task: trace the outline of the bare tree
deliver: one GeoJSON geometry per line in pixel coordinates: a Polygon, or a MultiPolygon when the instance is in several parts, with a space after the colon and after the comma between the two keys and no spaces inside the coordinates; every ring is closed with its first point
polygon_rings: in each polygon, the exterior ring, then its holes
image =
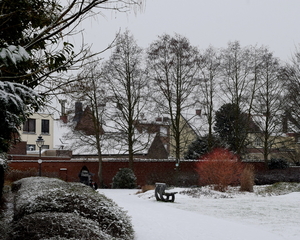
{"type": "MultiPolygon", "coordinates": [[[[250,124],[250,117],[255,91],[257,87],[257,72],[256,65],[258,64],[256,60],[256,48],[246,47],[242,48],[239,42],[230,42],[227,48],[222,50],[221,76],[220,81],[221,90],[219,94],[220,98],[226,103],[232,103],[236,108],[236,115],[234,121],[239,122],[239,117],[241,116],[240,111],[248,113],[248,121],[250,124]]],[[[244,133],[238,132],[242,129],[237,125],[234,126],[237,127],[233,129],[236,141],[235,146],[235,150],[238,154],[242,154],[247,144],[247,133],[249,125],[248,123],[243,129],[244,133]],[[242,138],[238,136],[245,136],[242,138]]]]}
{"type": "Polygon", "coordinates": [[[296,133],[300,133],[300,93],[299,95],[300,89],[300,64],[299,66],[300,58],[300,50],[298,49],[297,48],[296,52],[293,57],[290,64],[287,64],[283,69],[281,77],[282,78],[282,82],[284,85],[284,93],[286,101],[285,102],[285,108],[289,117],[291,123],[292,121],[294,127],[293,131],[296,133]]]}
{"type": "Polygon", "coordinates": [[[262,142],[262,148],[263,158],[267,165],[270,154],[274,148],[281,148],[284,146],[287,139],[282,137],[283,96],[282,92],[283,86],[279,78],[280,74],[280,64],[278,59],[274,57],[266,48],[261,51],[260,60],[257,89],[256,90],[254,103],[252,107],[255,123],[259,128],[261,132],[255,134],[255,139],[256,143],[262,142]]]}
{"type": "Polygon", "coordinates": [[[292,161],[298,165],[300,164],[299,152],[300,153],[298,143],[300,139],[300,93],[299,95],[300,89],[300,68],[299,64],[300,60],[300,50],[296,48],[296,51],[291,60],[291,62],[282,68],[281,76],[282,83],[284,87],[283,89],[284,99],[283,103],[285,111],[284,115],[283,124],[283,131],[290,134],[294,137],[295,143],[295,152],[289,152],[289,156],[292,161]]]}
{"type": "Polygon", "coordinates": [[[65,89],[67,95],[74,101],[78,101],[86,106],[86,108],[81,116],[75,116],[74,122],[70,122],[69,126],[71,127],[69,133],[64,137],[71,141],[71,149],[80,149],[85,152],[95,153],[95,149],[96,151],[99,163],[98,176],[100,186],[103,186],[102,170],[103,172],[102,163],[102,146],[106,136],[104,133],[104,127],[107,97],[106,94],[103,74],[99,68],[97,68],[97,62],[93,62],[92,64],[86,66],[84,70],[77,76],[77,82],[72,85],[72,88],[65,89]]]}
{"type": "Polygon", "coordinates": [[[201,100],[200,100],[204,110],[204,113],[207,119],[208,127],[208,132],[206,136],[207,142],[207,150],[208,152],[212,150],[215,141],[214,140],[213,132],[214,118],[215,112],[218,107],[218,87],[219,83],[221,59],[220,52],[212,47],[208,47],[201,56],[199,62],[199,82],[198,80],[199,93],[201,100]]]}
{"type": "Polygon", "coordinates": [[[125,146],[126,144],[129,156],[129,168],[133,170],[133,160],[134,154],[144,149],[148,146],[147,141],[142,143],[142,139],[148,138],[144,132],[137,132],[137,127],[147,108],[149,94],[148,85],[143,64],[143,51],[137,44],[133,36],[127,31],[117,37],[116,47],[111,56],[104,66],[105,72],[105,77],[108,88],[107,90],[110,97],[110,101],[114,104],[113,109],[115,109],[110,117],[116,123],[116,131],[119,132],[122,137],[119,136],[120,143],[124,141],[123,135],[125,138],[125,146]]]}
{"type": "Polygon", "coordinates": [[[195,104],[194,93],[196,83],[198,64],[198,50],[190,44],[187,38],[177,34],[173,37],[166,34],[161,36],[151,44],[148,50],[148,66],[149,76],[153,82],[153,93],[154,99],[161,114],[166,114],[170,118],[171,132],[171,145],[174,141],[173,148],[174,146],[174,155],[176,159],[176,166],[179,167],[180,159],[186,147],[187,142],[182,139],[184,135],[182,131],[186,131],[186,123],[183,123],[182,118],[183,112],[195,104]]]}

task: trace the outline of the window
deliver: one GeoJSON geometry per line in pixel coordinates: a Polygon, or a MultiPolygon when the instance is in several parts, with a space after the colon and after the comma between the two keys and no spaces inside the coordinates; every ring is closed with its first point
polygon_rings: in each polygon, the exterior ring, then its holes
{"type": "Polygon", "coordinates": [[[36,120],[34,119],[27,119],[23,126],[23,132],[31,133],[35,133],[36,131],[36,120]]]}
{"type": "Polygon", "coordinates": [[[36,145],[28,144],[27,145],[27,151],[35,151],[36,149],[36,145]]]}
{"type": "Polygon", "coordinates": [[[41,126],[41,133],[44,134],[49,134],[49,120],[42,119],[41,126]]]}

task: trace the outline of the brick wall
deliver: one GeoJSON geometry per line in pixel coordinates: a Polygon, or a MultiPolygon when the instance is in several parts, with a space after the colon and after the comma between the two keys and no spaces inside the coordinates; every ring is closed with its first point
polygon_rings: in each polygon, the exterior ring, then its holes
{"type": "Polygon", "coordinates": [[[26,155],[26,150],[27,142],[21,141],[19,142],[12,146],[12,147],[8,153],[9,154],[25,155],[26,155]]]}
{"type": "MultiPolygon", "coordinates": [[[[78,159],[74,160],[66,157],[42,157],[41,171],[43,176],[57,176],[66,181],[78,182],[79,180],[78,174],[83,166],[86,166],[93,175],[93,179],[98,182],[98,163],[97,159],[92,159],[82,160],[78,159]]],[[[162,181],[172,181],[176,173],[175,170],[175,161],[163,160],[149,160],[142,159],[134,161],[134,171],[137,178],[137,184],[141,186],[145,184],[149,184],[162,181]]],[[[119,170],[121,168],[128,168],[128,160],[116,159],[114,160],[103,160],[103,179],[106,187],[111,187],[112,179],[119,170]]],[[[36,169],[38,175],[39,168],[38,157],[30,156],[13,156],[9,162],[10,169],[13,169],[25,171],[29,169],[36,169]]],[[[192,162],[181,162],[181,175],[195,174],[194,167],[195,162],[191,161],[192,162]]]]}
{"type": "MultiPolygon", "coordinates": [[[[195,169],[195,165],[196,161],[182,161],[180,164],[180,172],[175,171],[175,160],[162,160],[138,159],[134,161],[134,171],[137,178],[137,184],[141,186],[147,184],[152,184],[156,182],[165,182],[168,184],[174,184],[184,186],[196,185],[198,182],[198,176],[195,169]]],[[[93,179],[98,183],[98,178],[97,174],[98,170],[98,161],[96,158],[84,159],[71,159],[67,157],[42,157],[43,163],[42,161],[41,168],[42,176],[56,176],[66,181],[75,182],[79,182],[78,174],[83,166],[86,166],[93,175],[93,179]]],[[[119,170],[121,168],[128,168],[128,161],[124,159],[103,159],[103,180],[106,187],[111,187],[112,179],[119,170]]],[[[39,170],[38,157],[30,156],[13,156],[9,163],[10,168],[20,170],[36,169],[38,175],[39,170]]],[[[263,163],[250,163],[254,164],[257,170],[261,170],[263,163]]]]}

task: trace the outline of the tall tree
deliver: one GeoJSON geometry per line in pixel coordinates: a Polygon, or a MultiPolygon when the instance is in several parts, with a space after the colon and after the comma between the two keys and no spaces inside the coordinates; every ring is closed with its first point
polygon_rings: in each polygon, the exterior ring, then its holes
{"type": "Polygon", "coordinates": [[[284,96],[286,100],[285,103],[284,101],[286,112],[287,110],[288,117],[293,124],[294,129],[292,130],[296,133],[300,133],[300,93],[300,68],[299,64],[300,60],[300,50],[298,49],[297,49],[290,63],[285,66],[280,76],[284,87],[284,96]]]}
{"type": "Polygon", "coordinates": [[[102,162],[102,150],[103,142],[106,136],[104,133],[104,127],[107,97],[106,92],[106,88],[104,81],[103,73],[99,67],[97,67],[98,61],[88,64],[77,77],[77,82],[73,84],[71,88],[64,88],[65,92],[72,101],[80,102],[86,106],[84,113],[77,117],[75,112],[74,122],[69,123],[71,128],[68,134],[64,136],[67,140],[71,140],[71,149],[80,149],[85,152],[95,153],[96,150],[99,163],[98,172],[98,177],[100,186],[103,187],[103,179],[102,175],[103,171],[102,162]]]}
{"type": "Polygon", "coordinates": [[[233,103],[240,107],[244,107],[245,104],[247,104],[247,98],[249,95],[249,87],[251,87],[252,79],[252,63],[250,47],[246,47],[242,48],[237,40],[236,42],[229,42],[228,47],[222,50],[221,81],[221,90],[223,95],[223,101],[233,103]]]}
{"type": "Polygon", "coordinates": [[[220,52],[212,47],[207,48],[201,55],[199,62],[199,79],[198,83],[200,99],[204,111],[204,115],[207,119],[208,127],[208,132],[205,138],[207,145],[208,151],[211,151],[214,147],[214,143],[215,143],[213,130],[214,120],[214,116],[218,102],[218,91],[219,91],[218,87],[219,83],[221,59],[220,52]]]}
{"type": "Polygon", "coordinates": [[[248,131],[247,127],[249,127],[252,106],[257,86],[257,59],[256,48],[250,47],[241,47],[239,41],[228,43],[228,47],[222,50],[222,54],[220,91],[219,96],[224,102],[231,103],[231,107],[237,108],[231,112],[234,122],[243,122],[247,120],[248,124],[245,124],[246,128],[242,128],[238,125],[233,125],[234,134],[241,136],[233,138],[237,141],[234,145],[234,148],[237,154],[241,154],[247,143],[247,134],[244,133],[248,131]],[[243,116],[243,119],[238,119],[242,116],[241,111],[247,113],[247,117],[243,116]]]}
{"type": "Polygon", "coordinates": [[[283,102],[282,93],[283,87],[282,83],[279,78],[280,74],[280,64],[278,59],[274,57],[272,53],[265,48],[261,53],[259,70],[257,90],[256,90],[254,103],[252,108],[254,115],[253,117],[257,126],[258,126],[261,132],[260,134],[256,134],[256,141],[259,139],[262,144],[262,150],[264,161],[268,163],[269,156],[273,148],[286,145],[282,140],[282,117],[284,112],[283,107],[283,102]]]}
{"type": "Polygon", "coordinates": [[[197,48],[192,46],[191,45],[187,38],[177,34],[173,37],[169,35],[164,34],[151,44],[148,50],[148,64],[149,76],[153,82],[153,93],[154,99],[161,114],[167,114],[170,119],[171,131],[171,138],[174,142],[173,147],[175,151],[170,153],[176,158],[176,166],[179,167],[180,160],[187,143],[182,138],[183,134],[182,133],[186,128],[186,124],[182,124],[182,114],[196,103],[194,92],[196,83],[198,64],[197,66],[199,53],[197,48]]]}
{"type": "MultiPolygon", "coordinates": [[[[294,136],[296,145],[300,138],[300,68],[299,64],[300,60],[300,52],[299,47],[292,57],[291,62],[285,65],[282,69],[280,76],[281,82],[283,86],[282,92],[284,101],[283,102],[285,112],[283,115],[283,132],[292,134],[294,136]]],[[[296,151],[292,152],[291,150],[289,153],[289,157],[292,161],[298,165],[300,164],[300,158],[299,156],[300,152],[298,147],[296,147],[296,151]]]]}
{"type": "MultiPolygon", "coordinates": [[[[133,170],[133,160],[134,154],[142,150],[148,146],[146,145],[140,144],[142,139],[146,137],[144,133],[137,133],[136,127],[141,119],[141,117],[147,110],[147,106],[149,95],[148,81],[146,78],[143,62],[143,51],[137,44],[133,36],[127,31],[117,37],[116,47],[110,58],[104,66],[105,72],[105,77],[108,88],[107,90],[116,111],[113,112],[112,119],[116,124],[116,131],[124,133],[126,137],[125,145],[128,147],[129,161],[129,168],[133,170]]],[[[123,136],[119,140],[121,144],[124,140],[123,136]]]]}

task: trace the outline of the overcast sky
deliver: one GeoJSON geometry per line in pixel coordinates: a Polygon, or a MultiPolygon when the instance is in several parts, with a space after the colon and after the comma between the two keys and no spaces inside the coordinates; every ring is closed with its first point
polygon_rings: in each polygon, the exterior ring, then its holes
{"type": "MultiPolygon", "coordinates": [[[[172,35],[175,33],[181,34],[189,39],[192,45],[196,46],[203,50],[211,45],[215,47],[226,47],[228,42],[238,40],[242,46],[250,45],[267,46],[275,55],[284,61],[288,61],[299,45],[300,41],[300,0],[185,0],[146,0],[144,10],[135,14],[116,13],[104,12],[105,17],[99,16],[92,20],[88,20],[81,27],[85,29],[84,35],[86,43],[93,44],[93,51],[98,51],[106,47],[113,38],[120,28],[123,33],[127,28],[131,31],[140,46],[144,48],[148,47],[160,34],[167,33],[172,35]]],[[[109,55],[109,52],[103,55],[105,57],[109,55]]]]}

